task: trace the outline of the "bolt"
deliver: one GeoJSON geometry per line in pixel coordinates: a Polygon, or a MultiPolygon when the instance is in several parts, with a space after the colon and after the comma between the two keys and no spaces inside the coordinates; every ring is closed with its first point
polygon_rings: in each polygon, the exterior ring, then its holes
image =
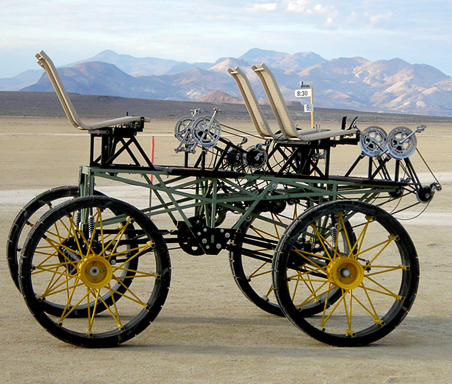
{"type": "Polygon", "coordinates": [[[218,243],[216,246],[217,249],[221,249],[222,248],[221,244],[218,243]]]}
{"type": "Polygon", "coordinates": [[[207,228],[203,228],[203,232],[207,232],[207,228]]]}
{"type": "Polygon", "coordinates": [[[229,239],[231,235],[230,234],[228,231],[225,235],[225,238],[228,239],[229,239]]]}
{"type": "Polygon", "coordinates": [[[351,277],[351,274],[349,270],[348,269],[344,269],[341,271],[341,275],[344,277],[351,277]]]}
{"type": "Polygon", "coordinates": [[[201,236],[202,233],[201,232],[197,232],[197,236],[201,236]]]}
{"type": "Polygon", "coordinates": [[[207,243],[207,239],[205,238],[203,238],[202,241],[203,244],[206,244],[207,243]]]}

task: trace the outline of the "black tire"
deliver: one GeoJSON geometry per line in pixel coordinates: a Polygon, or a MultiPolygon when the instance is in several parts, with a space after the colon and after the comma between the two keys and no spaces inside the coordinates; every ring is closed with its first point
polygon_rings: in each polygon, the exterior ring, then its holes
{"type": "MultiPolygon", "coordinates": [[[[7,241],[7,257],[11,277],[19,290],[19,261],[24,242],[28,233],[27,226],[31,228],[38,219],[47,211],[65,200],[80,196],[78,186],[61,186],[43,192],[35,197],[25,205],[17,215],[12,224],[7,241]]],[[[102,195],[95,190],[94,195],[102,195]]]]}
{"type": "MultiPolygon", "coordinates": [[[[285,316],[279,305],[274,292],[272,276],[272,261],[275,250],[285,230],[307,206],[295,201],[286,207],[282,213],[262,213],[253,218],[249,216],[250,220],[245,221],[240,227],[235,238],[233,247],[230,253],[230,265],[236,283],[243,294],[258,307],[267,312],[279,316],[285,316]],[[270,219],[273,224],[269,224],[270,219]]],[[[326,296],[319,297],[314,301],[303,306],[302,311],[303,316],[312,316],[322,311],[326,296]]],[[[333,304],[341,295],[339,288],[328,296],[328,303],[333,304]]],[[[349,238],[356,239],[352,229],[347,222],[345,228],[349,238]]],[[[342,230],[343,248],[347,248],[342,230]]]]}
{"type": "Polygon", "coordinates": [[[415,247],[407,232],[395,218],[380,208],[369,204],[356,201],[343,200],[319,205],[305,212],[289,226],[277,248],[273,264],[273,278],[277,300],[287,318],[296,326],[314,338],[330,345],[348,347],[365,345],[380,339],[397,327],[407,314],[415,299],[419,281],[419,265],[415,247]],[[320,295],[329,296],[329,292],[340,287],[341,296],[331,306],[325,305],[323,310],[316,316],[306,317],[298,310],[304,303],[308,303],[320,295]],[[340,228],[344,228],[346,221],[350,224],[356,236],[356,240],[348,239],[350,252],[342,252],[336,248],[335,233],[340,228]]]}
{"type": "Polygon", "coordinates": [[[271,271],[272,260],[277,245],[282,235],[287,227],[306,207],[298,202],[286,206],[283,212],[279,214],[268,212],[257,213],[254,217],[250,216],[239,228],[236,234],[230,253],[230,266],[236,283],[243,294],[253,303],[261,309],[271,314],[279,316],[285,316],[280,308],[273,291],[273,285],[271,271]]]}
{"type": "Polygon", "coordinates": [[[113,347],[130,339],[145,329],[158,315],[167,297],[170,281],[170,259],[165,242],[152,221],[140,211],[128,204],[112,198],[91,196],[76,199],[64,203],[45,214],[34,226],[27,239],[21,259],[20,274],[20,287],[28,307],[36,319],[50,334],[70,344],[85,347],[113,347]],[[46,305],[48,301],[63,308],[63,312],[56,316],[49,314],[46,305]],[[88,313],[84,318],[69,316],[81,308],[88,313]],[[97,306],[104,306],[107,310],[100,316],[97,306]],[[104,297],[112,298],[110,304],[105,302],[104,297]],[[75,224],[75,218],[81,216],[80,223],[75,224]],[[125,283],[128,279],[134,283],[125,283]]]}

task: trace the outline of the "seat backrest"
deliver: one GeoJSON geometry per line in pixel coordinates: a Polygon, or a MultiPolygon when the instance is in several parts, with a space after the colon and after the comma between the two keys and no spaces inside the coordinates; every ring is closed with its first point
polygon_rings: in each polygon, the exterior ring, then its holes
{"type": "Polygon", "coordinates": [[[266,138],[276,138],[276,135],[272,132],[266,119],[263,114],[254,92],[250,85],[248,78],[240,68],[236,67],[237,68],[229,68],[228,71],[234,78],[244,101],[249,114],[258,133],[261,137],[266,138]]]}
{"type": "Polygon", "coordinates": [[[47,56],[45,52],[41,51],[36,57],[40,66],[44,68],[52,84],[69,121],[76,128],[82,130],[87,130],[92,131],[98,129],[110,127],[120,127],[132,123],[137,124],[135,123],[143,124],[151,119],[147,117],[127,116],[108,120],[94,123],[89,125],[83,123],[80,118],[75,109],[65,89],[57,71],[51,59],[47,56]]]}
{"type": "Polygon", "coordinates": [[[38,60],[38,64],[44,69],[48,76],[55,90],[61,104],[68,118],[72,125],[78,129],[85,130],[90,128],[84,125],[81,121],[65,89],[57,71],[51,59],[47,55],[43,50],[35,56],[38,60]]]}
{"type": "Polygon", "coordinates": [[[299,137],[297,130],[289,114],[286,103],[283,98],[279,87],[273,74],[265,64],[255,65],[251,67],[261,80],[264,90],[267,96],[279,126],[284,135],[293,138],[299,137]]]}

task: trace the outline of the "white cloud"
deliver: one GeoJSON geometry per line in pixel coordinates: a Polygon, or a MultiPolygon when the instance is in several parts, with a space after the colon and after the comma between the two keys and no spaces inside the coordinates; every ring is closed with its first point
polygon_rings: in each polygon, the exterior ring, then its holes
{"type": "Polygon", "coordinates": [[[254,47],[288,52],[313,51],[327,58],[342,56],[360,56],[371,59],[399,57],[412,62],[426,62],[452,75],[452,54],[443,48],[452,45],[450,30],[450,16],[452,12],[452,1],[446,0],[413,0],[407,3],[390,0],[244,0],[213,1],[209,0],[96,0],[0,0],[0,58],[0,78],[8,66],[8,75],[15,71],[35,68],[34,53],[42,49],[52,50],[61,64],[89,57],[104,49],[111,49],[136,56],[150,56],[189,61],[213,61],[222,56],[239,56],[254,47]],[[30,57],[30,63],[25,65],[24,58],[30,57]]]}
{"type": "Polygon", "coordinates": [[[264,12],[275,11],[277,8],[278,4],[276,3],[266,3],[262,4],[252,4],[247,7],[247,10],[255,12],[264,12]]]}
{"type": "Polygon", "coordinates": [[[378,27],[382,24],[386,23],[387,21],[391,21],[393,17],[393,13],[390,11],[389,11],[382,14],[382,13],[377,14],[370,17],[370,26],[373,27],[378,27]]]}
{"type": "Polygon", "coordinates": [[[285,0],[284,2],[287,4],[286,9],[287,11],[292,12],[299,13],[303,13],[307,11],[308,9],[308,1],[306,0],[285,0]]]}

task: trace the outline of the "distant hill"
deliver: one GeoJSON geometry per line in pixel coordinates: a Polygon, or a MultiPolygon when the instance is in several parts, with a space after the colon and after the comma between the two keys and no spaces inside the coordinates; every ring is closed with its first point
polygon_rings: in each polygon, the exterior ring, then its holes
{"type": "Polygon", "coordinates": [[[220,91],[212,91],[198,100],[199,102],[220,103],[241,104],[243,103],[243,101],[239,99],[220,91]]]}
{"type": "Polygon", "coordinates": [[[35,83],[40,79],[43,74],[43,70],[36,69],[38,70],[30,70],[23,72],[16,76],[11,78],[6,78],[0,79],[0,91],[16,91],[35,83]]]}
{"type": "MultiPolygon", "coordinates": [[[[229,67],[241,67],[247,74],[258,98],[263,101],[267,98],[257,77],[250,68],[252,64],[264,62],[271,68],[277,80],[284,98],[288,101],[306,103],[308,100],[296,99],[294,91],[298,88],[300,80],[314,82],[314,107],[349,109],[378,112],[452,116],[452,78],[433,67],[423,64],[412,64],[400,59],[370,61],[362,57],[342,58],[327,60],[312,52],[303,52],[292,54],[254,48],[238,58],[227,57],[218,59],[215,63],[187,63],[178,61],[154,58],[138,58],[128,55],[122,55],[108,50],[100,53],[92,58],[74,65],[59,68],[59,72],[68,91],[82,94],[183,101],[196,101],[209,94],[209,101],[215,102],[214,95],[221,95],[217,101],[221,103],[225,93],[233,98],[242,99],[234,79],[226,72],[229,67]]],[[[31,85],[19,88],[23,91],[46,92],[53,90],[49,81],[44,74],[38,81],[31,85]]],[[[17,86],[10,85],[6,88],[7,79],[0,79],[0,89],[17,90],[17,86]]]]}
{"type": "MultiPolygon", "coordinates": [[[[137,99],[108,96],[70,94],[71,101],[79,114],[82,118],[100,118],[104,119],[130,115],[148,116],[154,119],[177,119],[188,114],[191,109],[200,109],[209,114],[214,107],[219,107],[226,113],[219,116],[220,120],[224,119],[229,120],[251,120],[244,104],[230,103],[160,100],[137,99]]],[[[59,101],[55,92],[8,92],[0,91],[0,116],[39,117],[66,117],[59,101]]],[[[338,127],[343,116],[348,116],[350,122],[354,117],[358,117],[359,127],[366,127],[368,123],[378,123],[389,122],[395,124],[413,124],[445,123],[452,124],[452,118],[398,114],[388,114],[365,112],[360,111],[322,108],[315,108],[315,122],[338,122],[338,127]]],[[[287,107],[294,121],[310,121],[310,115],[303,113],[300,104],[287,107]]],[[[275,120],[274,116],[269,105],[262,105],[263,114],[270,120],[275,120]]]]}

